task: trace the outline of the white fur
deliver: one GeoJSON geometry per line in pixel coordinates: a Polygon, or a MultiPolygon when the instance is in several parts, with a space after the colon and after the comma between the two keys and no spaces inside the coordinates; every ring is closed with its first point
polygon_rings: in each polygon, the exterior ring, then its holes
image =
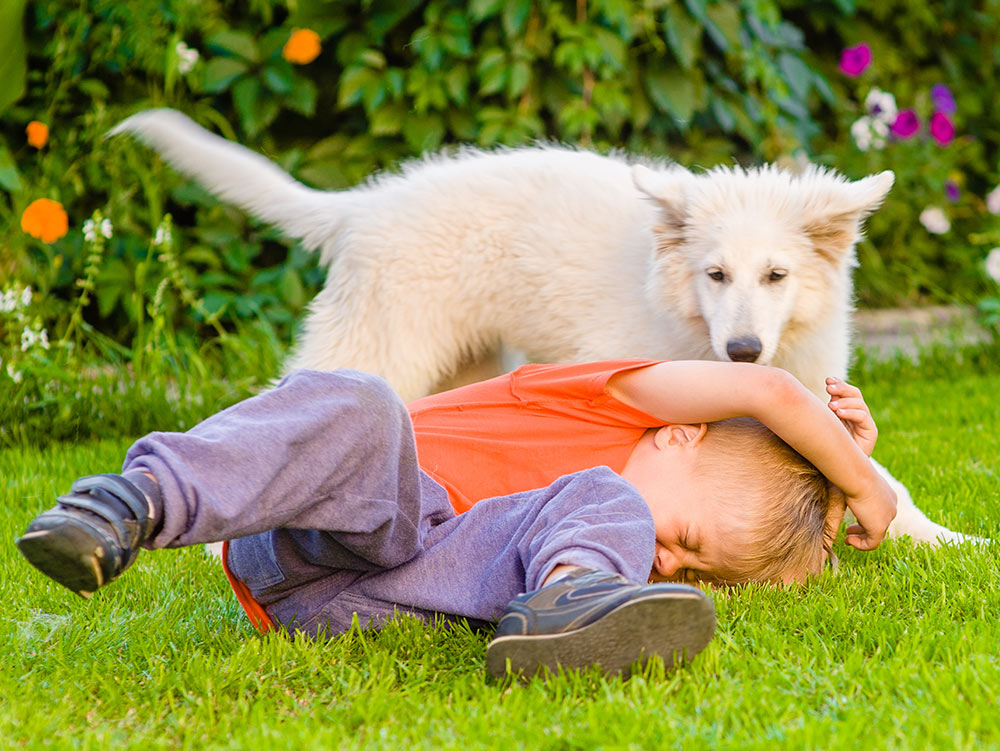
{"type": "MultiPolygon", "coordinates": [[[[698,175],[675,166],[552,146],[486,152],[469,149],[416,161],[345,192],[324,192],[307,189],[260,155],[211,134],[173,110],[149,110],[125,120],[112,133],[131,132],[208,189],[319,251],[328,269],[326,285],[313,302],[288,369],[349,367],[382,374],[407,401],[431,392],[463,363],[503,346],[542,361],[579,361],[633,357],[728,360],[727,347],[734,340],[756,336],[762,349],[757,361],[789,370],[825,401],[824,377],[846,375],[849,357],[854,249],[864,218],[879,205],[894,181],[889,171],[854,182],[813,166],[798,175],[772,168],[718,169],[698,175]]],[[[898,516],[890,531],[933,544],[965,538],[925,519],[899,483],[898,516]]]]}

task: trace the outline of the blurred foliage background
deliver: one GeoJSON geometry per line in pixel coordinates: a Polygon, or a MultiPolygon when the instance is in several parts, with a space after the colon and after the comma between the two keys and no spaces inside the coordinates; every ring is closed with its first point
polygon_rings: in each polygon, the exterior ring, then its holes
{"type": "Polygon", "coordinates": [[[84,350],[137,367],[145,353],[170,353],[166,367],[176,375],[197,372],[189,357],[233,333],[251,337],[253,354],[224,358],[234,382],[240,370],[271,373],[304,306],[323,280],[312,255],[181,178],[131,140],[102,138],[117,121],[142,108],[168,106],[181,109],[206,126],[268,155],[309,186],[340,190],[414,155],[459,143],[490,147],[551,139],[592,148],[665,155],[690,168],[775,161],[792,167],[808,160],[834,167],[852,178],[891,168],[898,180],[885,206],[871,218],[856,280],[861,306],[980,302],[985,313],[1000,317],[996,283],[983,259],[1000,240],[998,69],[1000,62],[1000,0],[340,0],[3,0],[0,18],[0,264],[0,377],[26,405],[46,401],[45,389],[22,378],[27,369],[81,364],[84,350]],[[57,201],[66,217],[47,215],[34,201],[57,201]]]}

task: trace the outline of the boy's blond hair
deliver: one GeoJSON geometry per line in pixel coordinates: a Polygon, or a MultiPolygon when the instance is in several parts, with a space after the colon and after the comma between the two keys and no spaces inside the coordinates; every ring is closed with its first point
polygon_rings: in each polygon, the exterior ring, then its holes
{"type": "Polygon", "coordinates": [[[842,498],[819,470],[764,425],[752,418],[735,418],[708,424],[698,470],[719,492],[721,505],[746,527],[740,534],[741,542],[728,548],[723,571],[719,572],[727,582],[783,581],[791,572],[796,575],[818,573],[837,529],[830,529],[827,521],[833,506],[842,503],[842,498]]]}

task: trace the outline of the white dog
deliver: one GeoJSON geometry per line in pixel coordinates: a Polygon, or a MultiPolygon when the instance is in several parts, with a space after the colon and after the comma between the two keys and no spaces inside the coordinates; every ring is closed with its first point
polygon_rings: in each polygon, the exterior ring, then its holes
{"type": "MultiPolygon", "coordinates": [[[[894,182],[890,171],[853,182],[814,166],[798,175],[772,168],[714,170],[700,175],[672,166],[557,147],[538,147],[486,152],[471,150],[419,160],[345,192],[325,192],[306,188],[264,157],[209,133],[175,110],[151,110],[130,117],[111,132],[132,132],[205,188],[318,250],[328,268],[326,285],[310,306],[302,337],[287,368],[353,368],[382,374],[407,401],[429,393],[463,363],[499,346],[517,349],[540,361],[581,361],[634,357],[754,361],[787,369],[825,401],[825,376],[845,377],[849,362],[854,250],[865,217],[878,207],[894,182]]],[[[928,520],[914,505],[905,488],[890,477],[898,496],[898,513],[889,533],[933,544],[966,538],[928,520]]]]}

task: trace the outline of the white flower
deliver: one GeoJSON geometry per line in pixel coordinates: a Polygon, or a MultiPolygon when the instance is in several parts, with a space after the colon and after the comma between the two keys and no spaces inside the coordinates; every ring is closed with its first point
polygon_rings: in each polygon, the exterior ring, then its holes
{"type": "Polygon", "coordinates": [[[986,195],[985,200],[987,209],[991,214],[1000,215],[1000,184],[986,195]]]}
{"type": "Polygon", "coordinates": [[[20,383],[23,377],[21,372],[14,369],[13,363],[8,363],[6,370],[8,374],[12,379],[16,383],[20,383]]]}
{"type": "Polygon", "coordinates": [[[177,68],[178,72],[184,75],[190,72],[198,61],[200,57],[199,52],[195,49],[191,48],[182,41],[178,41],[175,47],[175,51],[177,58],[177,68]]]}
{"type": "Polygon", "coordinates": [[[886,146],[886,142],[889,132],[889,125],[881,119],[871,120],[872,142],[872,146],[877,149],[882,149],[886,146]]]}
{"type": "MultiPolygon", "coordinates": [[[[86,241],[92,243],[96,242],[99,232],[104,238],[108,239],[112,238],[113,228],[112,224],[108,218],[100,219],[99,224],[92,218],[85,221],[82,228],[86,241]]],[[[99,217],[99,213],[94,215],[99,217]]]]}
{"type": "Polygon", "coordinates": [[[987,274],[996,282],[1000,285],[1000,247],[994,247],[987,256],[984,264],[987,274]]]}
{"type": "Polygon", "coordinates": [[[882,120],[863,115],[851,125],[851,133],[859,150],[866,151],[872,147],[879,149],[884,148],[889,131],[889,125],[882,120]]]}
{"type": "Polygon", "coordinates": [[[22,332],[21,339],[21,352],[26,351],[32,347],[36,340],[36,335],[34,331],[28,327],[25,327],[22,332]]]}
{"type": "Polygon", "coordinates": [[[8,290],[0,294],[0,313],[10,313],[17,309],[18,306],[14,290],[8,290]]]}
{"type": "Polygon", "coordinates": [[[22,307],[28,307],[32,300],[32,289],[29,285],[21,292],[21,298],[20,302],[22,307]]]}
{"type": "Polygon", "coordinates": [[[863,116],[854,122],[850,129],[851,134],[858,148],[862,151],[867,151],[871,145],[872,137],[870,124],[871,120],[868,116],[863,116]]]}
{"type": "Polygon", "coordinates": [[[167,245],[171,242],[171,232],[164,224],[160,224],[156,231],[153,242],[154,246],[161,247],[167,245]]]}
{"type": "Polygon", "coordinates": [[[896,102],[893,95],[876,88],[872,88],[869,92],[864,102],[865,110],[873,119],[886,125],[891,125],[895,120],[898,113],[896,102]]]}
{"type": "Polygon", "coordinates": [[[33,329],[29,327],[25,327],[22,332],[21,339],[21,350],[25,352],[37,344],[43,349],[49,349],[49,342],[46,329],[40,327],[33,329]]]}
{"type": "Polygon", "coordinates": [[[946,233],[950,230],[951,226],[950,222],[945,212],[940,207],[934,206],[928,206],[920,213],[919,220],[929,232],[935,234],[942,234],[946,233]]]}

